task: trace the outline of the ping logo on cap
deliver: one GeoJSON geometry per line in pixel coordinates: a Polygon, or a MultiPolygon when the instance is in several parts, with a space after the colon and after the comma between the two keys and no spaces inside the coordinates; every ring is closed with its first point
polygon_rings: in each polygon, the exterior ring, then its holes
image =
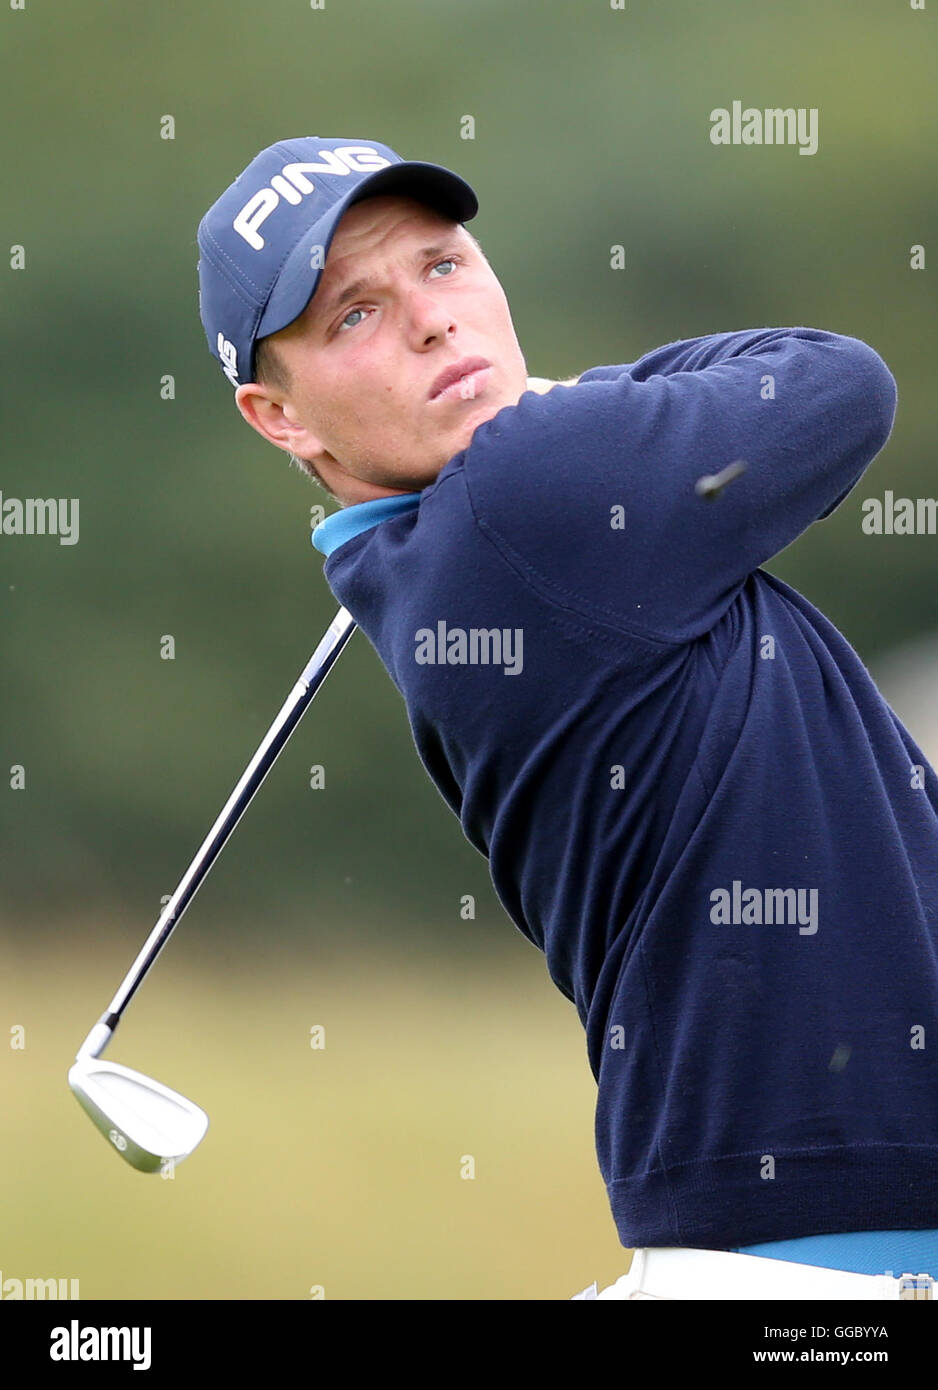
{"type": "Polygon", "coordinates": [[[322,159],[314,162],[292,162],[283,166],[280,172],[271,178],[270,183],[253,195],[235,216],[232,226],[251,248],[260,251],[266,244],[257,229],[284,199],[295,206],[306,196],[314,192],[315,185],[306,175],[311,172],[335,174],[346,176],[351,173],[364,173],[392,164],[371,147],[349,145],[321,151],[322,159]]]}
{"type": "Polygon", "coordinates": [[[233,343],[226,339],[220,330],[217,336],[217,352],[224,374],[235,388],[240,385],[237,368],[237,351],[233,343]]]}

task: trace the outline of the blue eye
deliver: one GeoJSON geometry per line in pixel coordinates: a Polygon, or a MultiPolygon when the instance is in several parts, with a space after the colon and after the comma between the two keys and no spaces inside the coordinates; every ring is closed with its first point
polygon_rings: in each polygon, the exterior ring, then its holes
{"type": "Polygon", "coordinates": [[[355,309],[351,310],[341,322],[339,326],[341,327],[345,325],[348,318],[354,313],[362,313],[365,311],[356,307],[355,309]]]}
{"type": "MultiPolygon", "coordinates": [[[[356,313],[365,314],[365,309],[356,307],[349,311],[346,315],[336,326],[335,332],[338,332],[346,326],[348,318],[356,313]]],[[[450,257],[443,259],[435,264],[432,269],[437,269],[442,265],[449,264],[455,268],[459,262],[459,257],[450,257]]],[[[354,328],[358,324],[354,324],[349,327],[354,328]]]]}

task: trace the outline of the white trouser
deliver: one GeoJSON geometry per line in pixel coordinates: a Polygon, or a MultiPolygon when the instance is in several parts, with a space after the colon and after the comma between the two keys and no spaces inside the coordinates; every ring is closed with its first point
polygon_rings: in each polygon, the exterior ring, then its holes
{"type": "Polygon", "coordinates": [[[595,1282],[573,1299],[613,1299],[761,1300],[766,1299],[811,1300],[854,1300],[932,1299],[933,1280],[929,1274],[870,1275],[724,1251],[687,1248],[636,1248],[628,1273],[599,1293],[595,1282]]]}

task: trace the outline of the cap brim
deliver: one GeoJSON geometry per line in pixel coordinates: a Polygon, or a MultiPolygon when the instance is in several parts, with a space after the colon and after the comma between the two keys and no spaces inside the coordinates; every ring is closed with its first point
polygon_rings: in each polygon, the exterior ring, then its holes
{"type": "MultiPolygon", "coordinates": [[[[276,333],[294,321],[306,308],[317,286],[322,273],[322,266],[311,266],[312,248],[322,247],[321,259],[324,264],[339,221],[347,209],[364,198],[393,193],[406,194],[426,203],[461,224],[474,217],[478,211],[478,201],[472,188],[458,176],[443,167],[423,162],[404,161],[379,170],[357,184],[349,194],[334,205],[326,215],[308,228],[286,259],[257,326],[255,340],[276,333]]],[[[251,373],[255,369],[252,354],[251,373]]]]}

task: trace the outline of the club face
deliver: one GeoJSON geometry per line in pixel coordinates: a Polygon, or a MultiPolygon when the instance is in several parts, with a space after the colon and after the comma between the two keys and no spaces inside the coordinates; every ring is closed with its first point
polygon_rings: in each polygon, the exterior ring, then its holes
{"type": "Polygon", "coordinates": [[[200,1108],[178,1093],[127,1067],[88,1056],[79,1056],[69,1071],[69,1085],[83,1109],[124,1160],[139,1171],[155,1173],[188,1157],[201,1141],[208,1127],[208,1117],[200,1108]]]}

